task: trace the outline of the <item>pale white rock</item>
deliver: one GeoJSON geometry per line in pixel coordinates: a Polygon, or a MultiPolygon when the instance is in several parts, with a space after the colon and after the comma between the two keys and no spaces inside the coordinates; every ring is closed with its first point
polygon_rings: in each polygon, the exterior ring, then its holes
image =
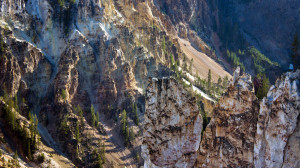
{"type": "Polygon", "coordinates": [[[259,168],[266,167],[278,168],[285,167],[300,167],[300,146],[299,133],[300,135],[299,126],[299,113],[300,109],[299,84],[300,70],[297,71],[287,73],[277,80],[275,86],[271,87],[266,98],[264,98],[260,104],[260,108],[257,126],[257,133],[255,138],[254,155],[254,159],[255,167],[259,168]]]}
{"type": "Polygon", "coordinates": [[[197,151],[199,148],[201,138],[202,124],[202,119],[197,106],[196,99],[189,96],[187,91],[173,78],[169,79],[165,78],[163,79],[150,79],[147,90],[146,101],[146,108],[144,124],[144,128],[142,152],[142,156],[145,160],[144,165],[145,168],[170,167],[188,168],[193,166],[197,158],[197,151]]]}

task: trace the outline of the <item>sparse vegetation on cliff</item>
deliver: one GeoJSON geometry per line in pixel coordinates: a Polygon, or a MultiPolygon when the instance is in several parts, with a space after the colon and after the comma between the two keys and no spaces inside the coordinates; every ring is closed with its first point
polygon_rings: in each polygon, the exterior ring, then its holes
{"type": "Polygon", "coordinates": [[[256,94],[257,98],[262,99],[266,96],[267,96],[268,90],[269,92],[270,85],[269,78],[267,78],[265,74],[259,74],[257,77],[257,78],[259,81],[258,89],[256,94]]]}
{"type": "Polygon", "coordinates": [[[21,119],[20,120],[21,116],[18,111],[18,104],[16,100],[15,101],[11,98],[5,96],[4,102],[9,102],[4,104],[1,107],[1,112],[2,110],[4,117],[5,120],[1,121],[4,122],[9,132],[8,132],[11,137],[16,144],[20,143],[21,141],[22,145],[19,146],[18,150],[20,150],[20,154],[24,156],[29,160],[33,160],[33,154],[38,150],[38,146],[40,139],[39,133],[37,129],[38,123],[38,121],[37,116],[31,113],[30,112],[28,117],[29,119],[29,125],[27,124],[25,120],[21,119]]]}

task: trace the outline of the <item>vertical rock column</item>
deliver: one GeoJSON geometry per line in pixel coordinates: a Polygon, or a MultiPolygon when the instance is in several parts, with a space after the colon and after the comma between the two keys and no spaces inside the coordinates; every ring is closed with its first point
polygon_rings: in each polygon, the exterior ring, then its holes
{"type": "Polygon", "coordinates": [[[264,98],[260,104],[260,108],[257,126],[257,134],[255,138],[254,157],[255,167],[260,168],[264,167],[281,168],[292,168],[300,167],[300,121],[299,115],[300,109],[299,82],[300,74],[300,70],[293,73],[289,72],[277,80],[275,85],[271,87],[266,98],[264,98]]]}
{"type": "Polygon", "coordinates": [[[144,168],[163,167],[176,167],[185,168],[192,167],[196,160],[201,138],[202,124],[202,118],[199,112],[195,97],[190,97],[186,90],[173,78],[154,79],[149,80],[146,96],[146,110],[145,114],[143,138],[142,151],[142,156],[145,161],[144,168]]]}
{"type": "Polygon", "coordinates": [[[257,117],[259,106],[258,101],[254,93],[250,75],[240,75],[239,69],[237,69],[234,74],[234,78],[224,96],[220,100],[214,109],[213,113],[213,117],[206,129],[204,134],[202,140],[196,167],[253,167],[253,152],[256,129],[257,117]]]}

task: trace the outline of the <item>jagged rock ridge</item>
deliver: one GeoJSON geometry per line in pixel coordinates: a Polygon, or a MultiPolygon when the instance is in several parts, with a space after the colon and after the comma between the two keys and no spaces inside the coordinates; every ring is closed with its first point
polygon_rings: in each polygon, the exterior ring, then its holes
{"type": "MultiPolygon", "coordinates": [[[[266,97],[259,102],[255,95],[250,75],[244,74],[240,76],[240,71],[237,69],[227,91],[217,104],[213,111],[213,116],[202,137],[198,135],[202,140],[200,145],[197,151],[198,155],[196,165],[186,164],[180,166],[185,167],[255,167],[259,168],[266,167],[299,167],[300,160],[299,155],[300,148],[299,143],[299,130],[300,94],[299,90],[300,80],[300,70],[293,72],[289,72],[283,75],[277,80],[275,85],[271,87],[266,97]]],[[[158,81],[154,79],[149,82],[146,104],[144,139],[143,144],[145,163],[145,167],[176,167],[176,165],[163,165],[164,161],[170,159],[169,155],[158,151],[167,149],[165,145],[158,143],[162,139],[160,133],[164,132],[166,127],[173,124],[172,120],[161,120],[164,122],[159,122],[165,115],[169,116],[168,104],[162,111],[160,106],[172,99],[158,96],[169,92],[168,86],[173,87],[164,83],[165,79],[158,81]]],[[[175,116],[182,111],[175,106],[172,115],[175,116]]],[[[176,91],[172,91],[171,97],[178,95],[176,91]]],[[[178,120],[183,123],[187,122],[184,117],[178,120]]],[[[181,134],[181,139],[186,139],[188,135],[181,134]]],[[[167,147],[172,148],[177,143],[167,147]]],[[[177,135],[175,131],[171,135],[177,135]]],[[[167,135],[166,133],[161,135],[167,135]]]]}
{"type": "Polygon", "coordinates": [[[300,96],[299,89],[300,69],[295,72],[289,72],[278,79],[275,85],[271,87],[266,97],[261,101],[257,124],[257,130],[255,139],[254,158],[255,167],[272,167],[277,168],[281,167],[285,168],[292,167],[300,167],[300,158],[299,154],[300,150],[299,141],[299,130],[300,120],[299,116],[300,110],[300,96]]]}
{"type": "Polygon", "coordinates": [[[237,167],[241,165],[248,167],[253,167],[253,157],[254,139],[256,131],[256,124],[259,104],[255,95],[251,79],[251,76],[245,74],[241,76],[238,68],[234,74],[234,78],[229,87],[228,90],[220,100],[213,111],[212,119],[206,129],[200,146],[198,159],[197,160],[197,167],[237,167]]]}

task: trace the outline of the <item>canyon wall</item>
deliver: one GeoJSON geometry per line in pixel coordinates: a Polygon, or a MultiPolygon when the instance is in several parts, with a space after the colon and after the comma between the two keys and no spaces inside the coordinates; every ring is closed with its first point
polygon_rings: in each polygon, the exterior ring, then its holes
{"type": "MultiPolygon", "coordinates": [[[[227,91],[215,106],[211,120],[208,126],[206,127],[202,137],[198,134],[198,138],[201,142],[197,149],[193,149],[193,153],[197,151],[197,160],[194,165],[190,164],[180,165],[186,167],[254,167],[260,168],[265,167],[299,167],[300,160],[299,155],[299,129],[300,95],[299,88],[300,70],[282,75],[270,89],[266,97],[260,101],[255,97],[251,76],[246,74],[240,75],[239,67],[234,73],[233,81],[231,81],[227,91]]],[[[151,79],[147,91],[146,108],[144,128],[143,155],[145,159],[145,167],[178,167],[177,164],[182,159],[175,158],[188,148],[185,146],[174,153],[168,153],[169,149],[177,149],[179,144],[193,136],[189,134],[190,130],[202,129],[202,123],[195,123],[196,119],[191,119],[187,120],[186,117],[180,117],[188,111],[181,108],[181,103],[183,98],[189,100],[184,93],[187,91],[177,91],[183,88],[171,79],[151,79]],[[165,132],[169,126],[174,124],[174,119],[176,119],[176,123],[184,123],[170,132],[165,132]],[[167,137],[171,137],[176,142],[170,143],[172,141],[167,137]],[[180,96],[177,101],[173,101],[176,96],[180,96]],[[191,127],[186,131],[187,126],[191,127]],[[167,143],[162,143],[165,139],[167,143]],[[177,140],[179,136],[181,140],[177,140]]],[[[189,160],[194,162],[195,155],[188,155],[189,160]]],[[[192,105],[197,108],[195,104],[185,103],[187,105],[192,105]]],[[[190,145],[195,143],[189,141],[190,145]]]]}

